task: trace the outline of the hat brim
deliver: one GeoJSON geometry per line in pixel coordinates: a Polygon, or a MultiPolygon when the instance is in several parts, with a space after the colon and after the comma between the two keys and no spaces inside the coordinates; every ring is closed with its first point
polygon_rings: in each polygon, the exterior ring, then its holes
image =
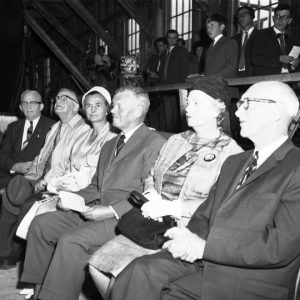
{"type": "Polygon", "coordinates": [[[10,201],[7,194],[7,188],[6,188],[2,196],[2,201],[3,205],[7,210],[10,213],[14,215],[19,215],[20,211],[20,207],[13,206],[10,201]]]}

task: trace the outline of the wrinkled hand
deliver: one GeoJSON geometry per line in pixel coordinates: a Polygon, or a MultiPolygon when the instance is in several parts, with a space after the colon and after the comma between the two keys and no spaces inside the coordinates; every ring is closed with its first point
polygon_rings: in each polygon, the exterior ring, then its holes
{"type": "Polygon", "coordinates": [[[96,221],[108,219],[114,217],[114,214],[111,208],[106,206],[96,205],[92,207],[81,213],[85,218],[89,220],[96,221]]]}
{"type": "Polygon", "coordinates": [[[12,166],[11,171],[17,172],[19,173],[26,174],[31,166],[32,164],[31,160],[30,162],[20,162],[16,163],[12,166]]]}
{"type": "Polygon", "coordinates": [[[46,189],[47,185],[46,181],[44,179],[40,179],[35,185],[34,190],[35,193],[37,193],[41,191],[44,191],[46,189]]]}
{"type": "Polygon", "coordinates": [[[181,205],[180,201],[159,200],[157,201],[150,201],[145,203],[141,208],[142,213],[145,218],[151,217],[149,218],[153,219],[157,219],[160,218],[164,216],[170,215],[174,217],[179,219],[181,216],[181,205]]]}
{"type": "Polygon", "coordinates": [[[167,250],[171,253],[174,258],[178,258],[191,263],[195,262],[198,259],[202,259],[206,242],[197,235],[188,230],[186,227],[178,228],[180,227],[174,227],[168,230],[167,230],[164,236],[169,237],[167,238],[171,239],[164,243],[162,248],[167,250]]]}
{"type": "Polygon", "coordinates": [[[280,55],[279,59],[281,63],[285,63],[287,64],[291,63],[294,59],[292,56],[284,55],[280,55]]]}

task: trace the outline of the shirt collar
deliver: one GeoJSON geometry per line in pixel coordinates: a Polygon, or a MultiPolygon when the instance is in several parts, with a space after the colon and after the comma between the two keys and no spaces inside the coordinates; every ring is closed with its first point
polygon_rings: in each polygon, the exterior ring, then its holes
{"type": "Polygon", "coordinates": [[[80,121],[81,117],[79,114],[75,114],[68,122],[64,123],[61,124],[63,125],[67,125],[71,128],[73,129],[79,121],[80,121]]]}
{"type": "Polygon", "coordinates": [[[254,154],[256,150],[259,154],[258,161],[257,165],[259,166],[276,150],[289,138],[287,137],[289,136],[285,135],[272,143],[266,146],[261,149],[255,148],[254,150],[254,154]]]}
{"type": "MultiPolygon", "coordinates": [[[[33,120],[32,119],[33,124],[33,128],[35,128],[40,118],[40,115],[39,117],[33,120]]],[[[25,121],[25,126],[26,124],[29,128],[30,125],[30,122],[27,118],[25,121]]]]}
{"type": "Polygon", "coordinates": [[[282,34],[283,33],[283,34],[286,32],[280,32],[282,31],[278,30],[274,25],[273,28],[275,32],[275,34],[282,34]]]}
{"type": "MultiPolygon", "coordinates": [[[[251,26],[247,32],[248,32],[248,38],[250,36],[254,29],[254,26],[252,26],[252,28],[251,26]]],[[[245,34],[246,31],[243,30],[243,34],[245,34]]]]}
{"type": "Polygon", "coordinates": [[[212,45],[215,45],[217,41],[223,37],[223,34],[220,34],[214,38],[214,44],[212,45]]]}
{"type": "Polygon", "coordinates": [[[134,128],[127,132],[126,133],[126,134],[122,132],[123,135],[125,135],[124,143],[125,141],[125,144],[134,133],[137,129],[143,125],[143,123],[142,123],[140,124],[134,128]]]}

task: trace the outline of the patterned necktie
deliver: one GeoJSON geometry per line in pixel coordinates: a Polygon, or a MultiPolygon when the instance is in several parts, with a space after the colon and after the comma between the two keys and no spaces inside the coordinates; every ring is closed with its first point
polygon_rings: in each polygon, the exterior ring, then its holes
{"type": "Polygon", "coordinates": [[[239,70],[243,70],[245,67],[245,50],[246,44],[248,40],[248,33],[249,32],[245,31],[245,35],[243,44],[240,51],[239,68],[239,70]]]}
{"type": "Polygon", "coordinates": [[[26,139],[23,143],[22,149],[23,149],[27,146],[30,139],[33,133],[33,121],[30,121],[30,125],[28,129],[27,130],[27,134],[26,139]]]}
{"type": "MultiPolygon", "coordinates": [[[[280,46],[282,53],[282,55],[286,55],[287,54],[286,51],[285,37],[286,35],[282,33],[276,35],[279,40],[280,46]]],[[[282,67],[286,69],[288,69],[288,64],[284,63],[282,63],[282,67]]]]}
{"type": "Polygon", "coordinates": [[[257,161],[259,156],[258,155],[258,151],[255,151],[255,152],[248,164],[243,175],[239,181],[238,186],[237,184],[236,191],[246,180],[257,168],[257,161]]]}
{"type": "Polygon", "coordinates": [[[117,156],[125,144],[125,135],[121,135],[117,143],[116,147],[116,151],[115,156],[117,156]]]}

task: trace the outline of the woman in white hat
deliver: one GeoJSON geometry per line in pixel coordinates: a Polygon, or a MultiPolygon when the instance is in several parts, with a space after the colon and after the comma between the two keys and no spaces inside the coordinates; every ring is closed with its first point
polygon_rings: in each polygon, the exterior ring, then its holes
{"type": "Polygon", "coordinates": [[[90,122],[92,126],[91,130],[79,137],[77,142],[74,145],[70,162],[70,167],[65,169],[71,170],[66,174],[59,174],[53,179],[51,181],[47,188],[50,191],[56,192],[60,190],[67,191],[77,191],[87,186],[90,182],[96,170],[98,160],[101,149],[105,142],[113,138],[116,134],[112,129],[110,124],[107,120],[107,116],[109,112],[109,108],[111,103],[111,97],[108,91],[104,88],[99,86],[95,86],[82,96],[82,105],[88,121],[90,122]]]}

